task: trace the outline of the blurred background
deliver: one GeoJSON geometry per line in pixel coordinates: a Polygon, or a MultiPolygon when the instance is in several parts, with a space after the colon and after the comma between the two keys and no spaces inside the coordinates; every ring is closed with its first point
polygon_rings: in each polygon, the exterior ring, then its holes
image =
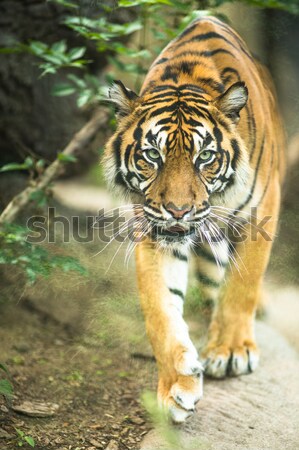
{"type": "MultiPolygon", "coordinates": [[[[247,43],[251,51],[268,66],[273,77],[288,138],[287,157],[289,167],[284,189],[280,224],[266,280],[267,297],[271,300],[265,308],[263,319],[281,331],[293,346],[299,349],[298,242],[299,105],[299,0],[249,0],[238,2],[219,0],[48,0],[3,0],[0,4],[0,208],[2,212],[0,219],[0,394],[0,442],[9,450],[20,444],[40,448],[106,448],[114,440],[119,449],[135,448],[149,426],[140,397],[145,389],[155,389],[156,374],[145,332],[135,284],[134,257],[126,251],[127,243],[114,242],[108,245],[93,232],[92,224],[100,210],[109,210],[123,203],[106,189],[100,161],[105,143],[115,127],[113,112],[101,102],[112,79],[121,79],[126,86],[138,92],[147,69],[163,47],[195,18],[208,11],[228,21],[247,43]],[[45,217],[45,228],[52,231],[53,239],[37,244],[28,241],[27,219],[33,215],[45,217]],[[40,407],[47,411],[41,424],[40,407]],[[55,212],[49,219],[49,206],[55,212]]],[[[191,274],[186,312],[187,318],[205,312],[191,274]]],[[[191,330],[196,336],[196,326],[190,321],[191,330]]]]}

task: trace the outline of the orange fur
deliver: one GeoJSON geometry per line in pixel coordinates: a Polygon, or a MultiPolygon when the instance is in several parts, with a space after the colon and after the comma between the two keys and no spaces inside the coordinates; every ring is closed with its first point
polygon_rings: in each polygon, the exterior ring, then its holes
{"type": "MultiPolygon", "coordinates": [[[[161,220],[168,220],[174,210],[178,216],[193,211],[204,214],[210,203],[215,207],[232,208],[238,216],[238,209],[248,215],[254,206],[259,217],[272,216],[263,229],[271,234],[275,233],[280,203],[280,188],[284,173],[284,134],[271,81],[267,71],[250,54],[244,42],[232,29],[217,19],[210,17],[194,22],[177,38],[166,47],[149,69],[139,97],[119,84],[116,98],[112,98],[119,110],[119,121],[117,131],[107,144],[105,162],[109,177],[123,189],[129,192],[133,200],[146,206],[161,220]],[[218,142],[217,152],[233,167],[220,177],[221,163],[217,163],[215,148],[204,150],[205,137],[199,151],[190,137],[196,128],[200,140],[201,132],[213,135],[212,142],[218,142]],[[216,172],[220,189],[213,191],[212,185],[216,172]],[[199,110],[203,111],[197,126],[193,123],[199,110]],[[212,157],[216,158],[206,165],[203,157],[212,157]],[[156,152],[147,153],[150,141],[156,152]],[[167,124],[167,131],[163,134],[160,124],[167,124]],[[201,161],[198,169],[196,165],[199,157],[201,161]]],[[[158,395],[162,404],[169,408],[174,420],[182,421],[190,414],[201,395],[201,367],[182,315],[181,300],[185,295],[186,255],[175,247],[171,254],[163,250],[149,232],[143,242],[137,246],[136,255],[138,283],[147,329],[159,367],[159,380],[158,395]]],[[[212,376],[238,375],[254,370],[258,360],[258,352],[254,337],[254,315],[261,296],[262,279],[269,260],[272,243],[258,233],[255,241],[250,235],[244,242],[235,245],[234,256],[240,267],[226,265],[216,274],[212,253],[208,249],[207,243],[198,246],[196,264],[199,279],[203,285],[203,295],[216,303],[209,331],[208,342],[201,355],[206,367],[206,372],[212,376]]],[[[245,223],[245,231],[250,234],[250,224],[245,223]]],[[[181,216],[176,223],[184,223],[181,216]]],[[[229,218],[228,212],[220,217],[229,218]]]]}

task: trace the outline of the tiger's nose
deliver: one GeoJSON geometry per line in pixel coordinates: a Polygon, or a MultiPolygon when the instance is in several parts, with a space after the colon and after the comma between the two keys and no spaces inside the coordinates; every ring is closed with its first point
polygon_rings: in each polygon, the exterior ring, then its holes
{"type": "Polygon", "coordinates": [[[192,210],[192,206],[191,208],[190,205],[186,204],[182,206],[178,206],[171,202],[170,202],[166,205],[164,205],[165,209],[176,219],[181,219],[188,213],[192,210]]]}

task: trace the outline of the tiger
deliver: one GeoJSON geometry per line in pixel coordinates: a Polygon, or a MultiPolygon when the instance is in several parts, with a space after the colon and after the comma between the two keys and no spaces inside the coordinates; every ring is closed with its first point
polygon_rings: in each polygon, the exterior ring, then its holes
{"type": "Polygon", "coordinates": [[[284,154],[285,134],[277,103],[275,90],[267,68],[252,55],[244,41],[228,24],[216,17],[207,16],[196,19],[168,44],[152,64],[145,78],[139,95],[116,80],[109,89],[109,100],[116,108],[117,125],[116,130],[106,145],[103,161],[108,182],[127,196],[136,208],[136,219],[141,224],[142,238],[137,243],[135,252],[138,288],[147,332],[158,367],[158,401],[176,423],[184,422],[195,410],[196,405],[203,395],[203,374],[218,379],[251,373],[258,367],[259,351],[255,338],[255,314],[263,298],[263,279],[277,227],[280,205],[281,191],[285,170],[284,154]],[[205,344],[199,353],[190,339],[188,326],[183,317],[183,305],[186,294],[189,262],[191,258],[199,285],[201,301],[213,305],[205,344]]]}

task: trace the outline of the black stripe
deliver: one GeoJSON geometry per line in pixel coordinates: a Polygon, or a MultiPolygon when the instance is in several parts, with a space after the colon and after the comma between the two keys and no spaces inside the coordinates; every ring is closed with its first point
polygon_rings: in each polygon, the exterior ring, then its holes
{"type": "Polygon", "coordinates": [[[194,250],[197,256],[199,256],[209,261],[209,262],[216,263],[216,261],[214,255],[210,253],[203,247],[199,245],[195,247],[194,246],[194,250]]]}
{"type": "Polygon", "coordinates": [[[176,48],[180,47],[186,44],[188,44],[194,42],[199,42],[206,41],[212,39],[219,39],[224,41],[238,51],[240,51],[238,50],[244,51],[239,41],[237,46],[229,39],[228,39],[224,36],[216,32],[212,31],[210,32],[204,34],[200,34],[192,37],[188,40],[181,42],[180,43],[176,45],[176,48]]]}
{"type": "Polygon", "coordinates": [[[249,195],[248,196],[244,202],[236,209],[234,210],[233,215],[237,215],[239,210],[243,209],[250,201],[252,199],[254,191],[256,184],[259,168],[263,153],[265,140],[265,135],[264,135],[257,163],[255,169],[255,174],[254,178],[249,195]]]}
{"type": "Polygon", "coordinates": [[[255,119],[252,113],[251,116],[251,122],[252,134],[253,138],[252,143],[250,154],[250,162],[253,156],[256,145],[256,124],[255,119]]]}
{"type": "Polygon", "coordinates": [[[231,52],[227,50],[220,48],[217,49],[209,51],[205,51],[199,52],[199,56],[208,57],[214,56],[215,55],[219,53],[223,53],[228,54],[234,58],[236,58],[236,56],[231,52]]]}
{"type": "Polygon", "coordinates": [[[237,78],[237,81],[241,81],[241,79],[239,73],[236,69],[233,68],[228,66],[229,67],[225,67],[221,72],[220,76],[222,80],[223,83],[225,84],[229,82],[231,83],[231,77],[234,76],[237,78]]]}
{"type": "Polygon", "coordinates": [[[183,36],[184,37],[190,33],[197,27],[197,23],[193,23],[195,24],[192,24],[185,29],[176,39],[176,40],[180,40],[183,36]]]}
{"type": "Polygon", "coordinates": [[[172,113],[176,111],[177,109],[177,104],[176,102],[174,103],[169,105],[161,108],[155,109],[157,110],[150,111],[148,119],[149,118],[155,117],[167,112],[172,113]]]}
{"type": "MultiPolygon", "coordinates": [[[[175,59],[178,59],[184,56],[201,57],[209,57],[219,53],[223,53],[231,55],[234,58],[236,58],[234,54],[228,50],[222,49],[223,48],[219,48],[214,50],[208,51],[184,51],[180,53],[173,55],[171,59],[171,63],[173,63],[175,59]]],[[[197,65],[202,63],[200,61],[196,61],[197,65]]],[[[174,85],[170,87],[174,88],[174,85]]],[[[205,67],[207,67],[206,64],[205,67]]]]}
{"type": "Polygon", "coordinates": [[[206,78],[202,77],[198,77],[197,80],[198,82],[208,86],[220,93],[223,93],[225,89],[223,84],[210,77],[208,78],[207,76],[206,78]]]}
{"type": "Polygon", "coordinates": [[[169,66],[169,65],[165,67],[164,72],[161,77],[161,81],[172,80],[176,83],[178,82],[178,74],[179,76],[178,70],[173,66],[169,66]]]}
{"type": "Polygon", "coordinates": [[[115,184],[125,187],[128,187],[125,181],[121,172],[120,173],[121,163],[121,148],[122,140],[120,132],[116,137],[112,144],[114,157],[116,168],[115,184]]]}
{"type": "Polygon", "coordinates": [[[160,86],[155,86],[152,90],[151,92],[155,93],[156,92],[164,91],[168,89],[173,90],[171,91],[175,91],[177,88],[176,86],[172,85],[158,85],[160,86]]]}
{"type": "Polygon", "coordinates": [[[153,66],[161,64],[169,60],[167,59],[169,58],[160,58],[158,61],[153,64],[153,66]]]}
{"type": "Polygon", "coordinates": [[[179,259],[181,261],[187,262],[188,260],[187,256],[183,254],[177,250],[174,250],[173,252],[173,256],[177,259],[179,259]]]}
{"type": "Polygon", "coordinates": [[[232,168],[235,172],[236,169],[236,166],[239,160],[240,156],[240,148],[238,143],[236,139],[232,139],[231,141],[231,145],[234,152],[233,157],[231,163],[232,168]]]}
{"type": "Polygon", "coordinates": [[[268,173],[267,181],[262,195],[258,203],[259,206],[264,198],[269,186],[271,178],[273,162],[274,158],[274,147],[272,143],[271,154],[271,161],[268,173]]]}
{"type": "Polygon", "coordinates": [[[195,92],[202,93],[203,91],[199,86],[191,84],[183,84],[176,88],[180,91],[187,90],[192,90],[190,91],[195,92]]]}
{"type": "Polygon", "coordinates": [[[203,284],[207,286],[216,287],[214,288],[219,288],[220,286],[220,284],[206,275],[203,274],[199,272],[197,272],[196,275],[197,279],[203,284]]]}
{"type": "Polygon", "coordinates": [[[181,297],[182,300],[184,300],[184,294],[182,293],[183,292],[177,289],[173,288],[168,287],[170,288],[168,288],[171,293],[180,297],[181,297]]]}
{"type": "Polygon", "coordinates": [[[238,35],[230,26],[218,19],[214,17],[212,18],[198,19],[201,20],[206,20],[216,24],[230,35],[239,45],[242,52],[252,61],[254,61],[254,59],[244,45],[244,43],[240,37],[238,35]]]}

